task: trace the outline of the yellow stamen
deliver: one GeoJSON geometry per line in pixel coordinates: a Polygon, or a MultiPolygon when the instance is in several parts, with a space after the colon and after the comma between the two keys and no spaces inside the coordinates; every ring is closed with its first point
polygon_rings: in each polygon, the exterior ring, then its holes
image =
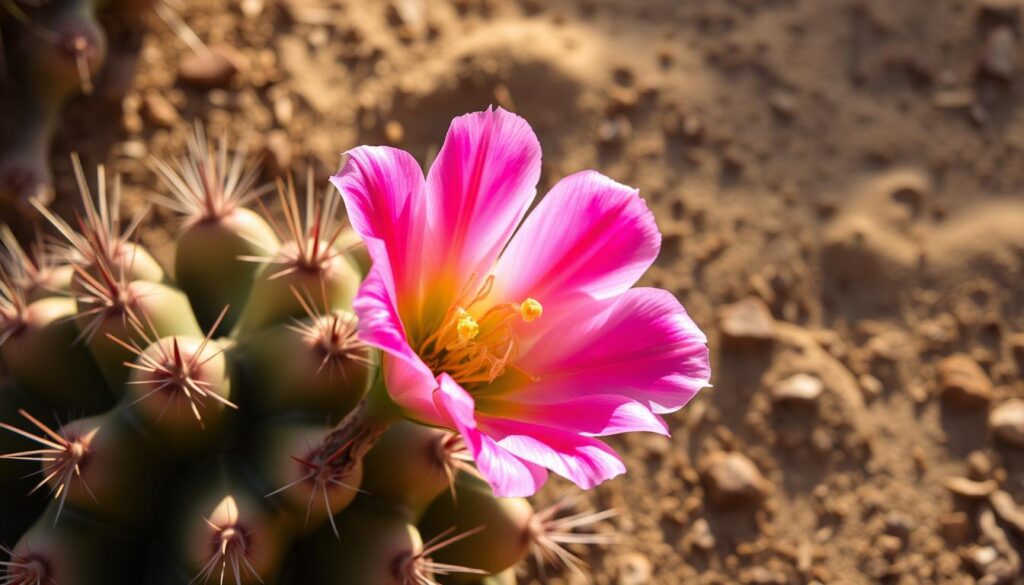
{"type": "Polygon", "coordinates": [[[461,312],[458,318],[457,325],[457,330],[460,341],[465,342],[469,341],[477,337],[480,332],[480,327],[476,320],[469,314],[463,310],[460,310],[461,312]]]}
{"type": "Polygon", "coordinates": [[[531,322],[541,317],[543,310],[542,305],[535,299],[531,298],[527,298],[519,305],[519,313],[524,322],[531,322]]]}

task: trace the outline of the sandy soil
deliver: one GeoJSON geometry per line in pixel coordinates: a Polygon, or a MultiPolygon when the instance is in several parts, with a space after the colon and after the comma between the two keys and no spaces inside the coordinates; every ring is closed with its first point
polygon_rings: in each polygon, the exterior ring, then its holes
{"type": "MultiPolygon", "coordinates": [[[[250,130],[274,166],[301,172],[310,160],[321,182],[338,166],[340,151],[361,143],[394,143],[429,161],[453,116],[496,103],[528,117],[545,148],[542,190],[567,173],[591,167],[642,190],[665,233],[663,251],[645,282],[675,292],[712,339],[715,385],[672,419],[673,439],[633,435],[619,441],[631,473],[593,492],[593,505],[623,510],[612,524],[622,541],[612,546],[582,551],[598,584],[752,583],[1009,583],[1019,579],[1024,523],[1024,406],[1009,401],[1024,395],[1024,127],[1020,36],[1023,10],[1015,0],[393,0],[216,0],[188,3],[181,14],[198,36],[235,65],[205,89],[181,73],[193,55],[187,44],[156,18],[140,52],[137,85],[121,103],[82,98],[72,103],[53,158],[64,206],[73,192],[66,152],[73,150],[124,173],[134,206],[157,184],[145,164],[149,154],[179,154],[191,120],[204,120],[212,134],[250,130]]],[[[149,243],[166,248],[166,235],[147,231],[149,243]]],[[[536,582],[577,581],[549,576],[536,582]]]]}

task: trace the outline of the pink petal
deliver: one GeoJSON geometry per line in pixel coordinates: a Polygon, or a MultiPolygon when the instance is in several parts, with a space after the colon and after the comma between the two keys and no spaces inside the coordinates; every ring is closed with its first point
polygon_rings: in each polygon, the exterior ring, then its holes
{"type": "Polygon", "coordinates": [[[422,173],[411,156],[400,150],[383,147],[361,147],[350,151],[348,164],[332,181],[343,197],[353,228],[366,242],[373,264],[354,301],[354,309],[359,319],[360,339],[383,350],[395,359],[384,361],[389,393],[403,407],[414,410],[421,419],[429,420],[438,418],[430,395],[436,386],[434,376],[410,346],[399,310],[399,282],[409,289],[414,288],[420,266],[417,239],[421,238],[426,224],[424,205],[422,173]]]}
{"type": "Polygon", "coordinates": [[[428,173],[427,188],[436,216],[436,228],[430,233],[437,243],[436,257],[446,259],[446,266],[439,276],[450,281],[457,293],[474,273],[478,279],[487,275],[500,251],[506,244],[535,197],[541,169],[541,151],[539,143],[529,124],[519,116],[499,108],[465,115],[453,120],[442,148],[428,173]]]}
{"type": "Polygon", "coordinates": [[[526,497],[535,494],[546,481],[547,473],[544,468],[517,457],[497,444],[492,438],[478,430],[474,411],[475,407],[473,399],[464,389],[447,374],[441,374],[438,378],[439,388],[435,395],[438,411],[448,414],[450,426],[459,431],[476,463],[478,469],[491,486],[496,496],[503,497],[526,497]]]}
{"type": "Polygon", "coordinates": [[[392,357],[389,351],[382,361],[382,370],[385,386],[391,399],[403,409],[407,417],[424,424],[435,426],[444,426],[446,418],[438,411],[433,397],[438,381],[418,357],[413,361],[401,358],[392,357]]]}
{"type": "Polygon", "coordinates": [[[584,171],[560,180],[529,216],[502,255],[495,270],[496,286],[502,300],[516,302],[532,296],[542,304],[546,315],[559,312],[563,306],[582,298],[604,299],[621,294],[634,284],[652,263],[660,249],[660,235],[653,215],[635,189],[620,184],[594,171],[584,171]]]}
{"type": "Polygon", "coordinates": [[[429,218],[423,173],[414,158],[406,152],[395,148],[376,146],[362,146],[348,151],[349,158],[342,170],[330,180],[342,195],[353,229],[366,241],[379,240],[384,246],[371,247],[369,251],[375,265],[385,259],[379,257],[381,251],[386,251],[399,294],[407,294],[417,291],[417,284],[423,269],[423,242],[428,231],[429,218]]]}
{"type": "Polygon", "coordinates": [[[649,288],[634,288],[613,299],[584,303],[567,312],[526,348],[516,364],[540,380],[507,391],[504,400],[534,403],[556,403],[597,395],[619,395],[639,401],[658,414],[673,412],[686,404],[711,378],[706,338],[678,301],[667,291],[649,288]]]}
{"type": "Polygon", "coordinates": [[[506,400],[501,397],[477,399],[478,411],[503,418],[571,431],[590,436],[605,436],[630,432],[650,432],[668,436],[669,432],[665,421],[646,405],[621,395],[595,394],[556,403],[534,403],[506,400]]]}
{"type": "Polygon", "coordinates": [[[559,429],[482,416],[478,419],[492,436],[500,437],[497,442],[500,447],[522,459],[547,468],[568,479],[583,489],[589,489],[626,471],[625,466],[615,452],[600,440],[559,429]]]}
{"type": "Polygon", "coordinates": [[[358,320],[359,338],[366,343],[382,350],[391,358],[384,358],[383,367],[386,386],[392,399],[420,421],[431,422],[438,419],[431,395],[436,387],[434,375],[410,346],[394,302],[394,286],[386,251],[373,249],[383,246],[381,240],[368,240],[367,244],[377,259],[363,283],[353,304],[358,320]]]}

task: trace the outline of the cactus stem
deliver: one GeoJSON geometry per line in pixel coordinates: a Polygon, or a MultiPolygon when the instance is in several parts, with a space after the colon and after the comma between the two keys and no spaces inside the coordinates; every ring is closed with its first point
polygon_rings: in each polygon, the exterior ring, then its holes
{"type": "Polygon", "coordinates": [[[542,573],[548,565],[560,565],[583,577],[587,576],[586,572],[587,564],[583,559],[569,551],[566,545],[578,544],[591,545],[602,545],[613,544],[618,541],[616,535],[576,532],[578,528],[588,527],[618,515],[619,510],[611,509],[595,512],[586,511],[564,516],[559,515],[574,505],[582,498],[579,493],[564,496],[548,507],[534,514],[529,529],[533,555],[538,568],[542,573]]]}
{"type": "Polygon", "coordinates": [[[216,144],[208,140],[202,125],[197,122],[193,133],[188,138],[188,156],[172,164],[155,157],[150,165],[171,192],[172,197],[157,197],[156,201],[168,208],[183,214],[186,218],[186,224],[202,221],[217,221],[266,192],[267,188],[256,188],[259,170],[259,158],[249,157],[248,143],[244,140],[238,143],[237,148],[229,157],[228,151],[230,146],[227,136],[222,135],[216,144]]]}
{"type": "Polygon", "coordinates": [[[332,468],[330,464],[344,453],[348,445],[345,445],[325,461],[318,463],[309,459],[292,456],[294,461],[307,470],[306,474],[292,482],[268,494],[268,498],[304,483],[312,484],[306,512],[306,520],[308,524],[318,494],[322,494],[323,502],[331,528],[336,537],[341,538],[331,510],[330,491],[333,486],[365,494],[366,492],[343,481],[349,474],[332,468]]]}
{"type": "Polygon", "coordinates": [[[297,333],[322,351],[323,357],[317,371],[317,376],[329,365],[328,374],[333,377],[334,373],[340,373],[348,384],[348,378],[345,367],[348,363],[354,361],[371,368],[374,363],[369,354],[369,347],[358,338],[357,317],[349,312],[336,311],[328,312],[329,302],[325,282],[321,280],[321,293],[324,310],[320,310],[311,298],[303,295],[293,286],[291,290],[309,318],[308,322],[296,319],[286,327],[297,333]]]}
{"type": "Polygon", "coordinates": [[[44,465],[43,469],[36,473],[45,477],[28,493],[34,493],[47,484],[52,484],[51,495],[59,502],[54,521],[56,523],[63,509],[70,484],[78,479],[88,493],[93,494],[81,476],[81,463],[89,455],[91,442],[98,429],[94,429],[83,436],[66,437],[51,428],[24,410],[18,410],[20,414],[40,430],[43,434],[34,434],[5,423],[0,423],[0,428],[17,434],[34,441],[44,448],[0,455],[0,459],[40,462],[44,465]]]}
{"type": "Polygon", "coordinates": [[[9,227],[5,225],[0,225],[0,242],[5,250],[0,255],[0,269],[9,275],[11,284],[21,291],[25,299],[30,299],[36,296],[57,290],[55,271],[62,265],[47,251],[41,232],[35,231],[35,238],[28,251],[23,247],[9,227]]]}
{"type": "Polygon", "coordinates": [[[454,564],[434,562],[430,555],[446,547],[459,541],[472,536],[483,530],[485,526],[480,526],[452,536],[456,527],[451,527],[424,543],[423,548],[419,553],[404,560],[399,569],[399,573],[404,581],[402,585],[441,585],[433,579],[434,575],[448,575],[457,573],[466,574],[487,575],[486,571],[454,564]]]}
{"type": "MultiPolygon", "coordinates": [[[[187,360],[181,350],[177,336],[161,341],[155,326],[147,314],[143,314],[148,326],[148,332],[135,321],[130,322],[135,331],[146,343],[146,348],[134,341],[126,341],[108,333],[107,337],[136,356],[139,362],[125,361],[124,366],[152,375],[148,379],[129,381],[129,385],[150,385],[155,387],[130,404],[135,405],[162,391],[174,392],[188,401],[191,411],[202,427],[203,419],[200,410],[208,400],[214,400],[232,409],[238,409],[237,405],[212,390],[212,384],[201,378],[201,370],[204,365],[229,349],[231,345],[226,345],[209,355],[203,355],[229,309],[226,305],[197,348],[187,360]],[[145,350],[149,347],[155,347],[157,352],[155,358],[145,350]]],[[[170,406],[171,400],[164,405],[164,412],[170,406]]]]}
{"type": "Polygon", "coordinates": [[[22,556],[17,554],[9,548],[0,544],[0,550],[10,559],[6,561],[0,561],[0,567],[5,568],[5,575],[0,578],[0,585],[41,585],[53,582],[48,573],[46,560],[32,556],[22,556]]]}
{"type": "Polygon", "coordinates": [[[232,496],[227,495],[210,517],[203,519],[213,532],[211,540],[211,552],[204,566],[191,583],[207,583],[213,575],[219,573],[219,583],[223,584],[225,575],[230,567],[237,585],[241,585],[243,577],[247,575],[263,584],[262,580],[249,558],[249,543],[252,533],[244,528],[239,521],[239,511],[237,503],[232,496]]]}
{"type": "Polygon", "coordinates": [[[10,337],[22,329],[25,325],[27,302],[24,289],[16,276],[9,273],[5,266],[0,265],[0,345],[4,344],[10,337]]]}
{"type": "Polygon", "coordinates": [[[107,263],[101,260],[96,266],[101,278],[96,278],[85,267],[74,265],[75,274],[79,279],[83,290],[75,295],[81,307],[88,307],[79,311],[78,318],[93,318],[81,331],[78,340],[91,340],[107,316],[121,313],[124,320],[136,328],[141,327],[141,321],[132,306],[132,295],[129,282],[123,266],[120,275],[115,276],[107,263]]]}
{"type": "Polygon", "coordinates": [[[380,388],[375,388],[333,429],[315,449],[308,464],[311,469],[335,482],[341,482],[351,476],[373,446],[390,426],[400,417],[394,406],[380,388]]]}
{"type": "Polygon", "coordinates": [[[285,225],[281,225],[261,201],[257,201],[264,215],[282,242],[287,242],[273,257],[245,256],[239,259],[275,265],[279,268],[270,276],[271,281],[302,270],[308,272],[321,273],[327,269],[335,259],[344,254],[335,245],[342,234],[344,222],[337,217],[341,199],[327,194],[321,197],[316,197],[311,167],[307,179],[307,187],[304,210],[300,210],[299,200],[292,177],[288,177],[287,183],[277,180],[277,190],[284,215],[285,225]]]}

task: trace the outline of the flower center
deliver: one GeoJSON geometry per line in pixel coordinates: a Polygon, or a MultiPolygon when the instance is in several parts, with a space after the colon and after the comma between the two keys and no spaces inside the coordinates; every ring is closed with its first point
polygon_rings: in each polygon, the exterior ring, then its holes
{"type": "Polygon", "coordinates": [[[470,297],[467,291],[462,292],[449,309],[439,327],[419,345],[418,354],[433,372],[446,372],[459,383],[465,385],[491,382],[502,375],[518,356],[519,341],[513,324],[517,318],[529,324],[539,318],[543,312],[543,307],[536,299],[528,298],[519,303],[505,303],[493,305],[485,310],[479,309],[474,316],[473,307],[482,304],[493,289],[494,276],[489,276],[474,296],[470,297]]]}

